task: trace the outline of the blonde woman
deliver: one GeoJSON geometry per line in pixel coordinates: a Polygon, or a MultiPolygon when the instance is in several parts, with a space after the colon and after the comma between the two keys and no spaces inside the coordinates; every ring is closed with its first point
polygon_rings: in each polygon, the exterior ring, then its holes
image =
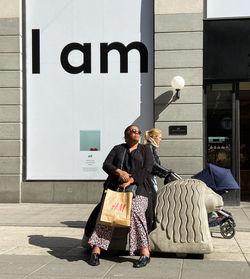
{"type": "Polygon", "coordinates": [[[146,131],[144,135],[143,144],[145,144],[149,145],[152,152],[153,158],[153,167],[151,175],[151,181],[152,181],[154,185],[155,191],[158,191],[157,181],[156,180],[156,176],[161,177],[159,178],[164,178],[169,174],[170,170],[162,166],[159,157],[157,153],[157,149],[159,146],[162,139],[162,131],[159,129],[153,128],[150,130],[146,131]]]}

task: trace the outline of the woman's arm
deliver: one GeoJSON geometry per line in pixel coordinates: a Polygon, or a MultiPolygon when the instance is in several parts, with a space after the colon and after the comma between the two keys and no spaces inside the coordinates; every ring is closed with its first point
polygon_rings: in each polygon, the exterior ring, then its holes
{"type": "Polygon", "coordinates": [[[154,160],[153,168],[152,170],[152,174],[158,176],[158,177],[163,178],[167,176],[169,174],[170,170],[162,166],[154,160]]]}
{"type": "Polygon", "coordinates": [[[157,176],[161,178],[163,178],[167,176],[170,171],[170,170],[164,167],[160,164],[160,161],[157,153],[155,148],[150,144],[148,144],[152,153],[153,157],[153,163],[152,174],[157,176]]]}
{"type": "Polygon", "coordinates": [[[118,168],[117,165],[114,164],[115,159],[119,152],[125,152],[118,149],[119,146],[115,146],[110,152],[106,158],[103,164],[103,170],[109,175],[116,175],[121,177],[122,181],[127,182],[129,181],[130,175],[126,172],[118,168]]]}
{"type": "Polygon", "coordinates": [[[115,172],[117,168],[118,167],[114,165],[114,160],[117,154],[117,147],[115,147],[117,146],[113,147],[111,151],[110,151],[103,164],[103,170],[109,175],[116,175],[116,172],[115,172]]]}

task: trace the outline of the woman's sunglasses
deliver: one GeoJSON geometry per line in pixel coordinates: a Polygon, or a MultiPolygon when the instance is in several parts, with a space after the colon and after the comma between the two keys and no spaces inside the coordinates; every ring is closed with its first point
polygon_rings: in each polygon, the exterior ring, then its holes
{"type": "Polygon", "coordinates": [[[142,134],[141,130],[131,129],[130,132],[132,133],[141,135],[142,134]]]}

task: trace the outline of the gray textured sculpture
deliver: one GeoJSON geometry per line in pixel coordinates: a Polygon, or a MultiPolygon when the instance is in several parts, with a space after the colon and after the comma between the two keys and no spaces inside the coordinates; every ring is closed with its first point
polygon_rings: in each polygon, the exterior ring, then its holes
{"type": "Polygon", "coordinates": [[[223,202],[222,198],[208,187],[202,181],[194,179],[182,179],[167,184],[159,191],[157,196],[156,215],[157,227],[150,235],[151,249],[155,251],[182,253],[196,253],[203,254],[212,252],[213,248],[212,241],[209,229],[208,222],[207,213],[213,211],[222,210],[223,202]]]}
{"type": "MultiPolygon", "coordinates": [[[[219,210],[223,208],[223,202],[222,198],[208,187],[202,181],[194,179],[181,179],[169,183],[161,188],[157,194],[156,215],[157,228],[149,234],[151,250],[154,251],[180,253],[191,253],[202,254],[211,253],[213,249],[212,241],[209,229],[208,222],[207,213],[219,210]]],[[[111,250],[128,250],[128,230],[117,228],[114,231],[110,247],[111,250]]],[[[88,247],[86,236],[84,236],[82,243],[83,247],[88,247]]]]}

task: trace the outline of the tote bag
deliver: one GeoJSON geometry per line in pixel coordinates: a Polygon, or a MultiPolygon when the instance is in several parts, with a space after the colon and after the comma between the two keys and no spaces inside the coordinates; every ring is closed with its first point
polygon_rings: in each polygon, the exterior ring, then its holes
{"type": "Polygon", "coordinates": [[[100,215],[99,222],[101,224],[110,226],[115,227],[129,227],[130,225],[131,210],[132,204],[132,200],[133,196],[132,192],[119,192],[108,189],[106,192],[100,215]]]}

